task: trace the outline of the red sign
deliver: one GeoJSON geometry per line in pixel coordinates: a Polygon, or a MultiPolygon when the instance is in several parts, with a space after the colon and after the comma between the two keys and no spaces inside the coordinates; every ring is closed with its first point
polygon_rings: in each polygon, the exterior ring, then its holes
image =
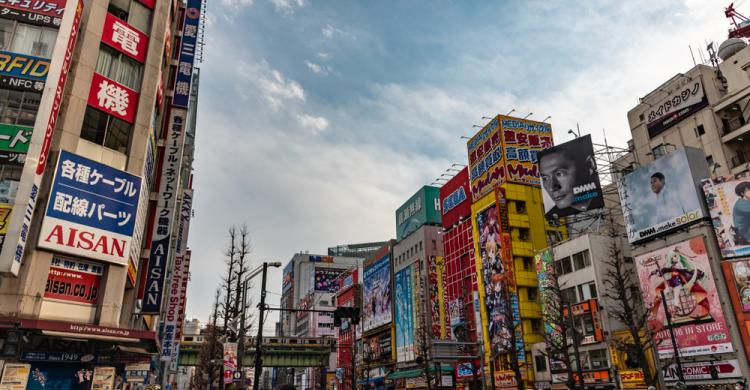
{"type": "Polygon", "coordinates": [[[155,0],[136,0],[140,3],[152,9],[156,8],[155,7],[155,0]]]}
{"type": "Polygon", "coordinates": [[[83,7],[82,1],[78,0],[75,17],[73,21],[70,35],[66,47],[65,55],[60,75],[58,81],[44,137],[36,170],[36,175],[40,175],[44,173],[45,167],[47,160],[52,137],[55,127],[61,103],[62,96],[71,62],[74,47],[77,40],[83,7]]]}
{"type": "Polygon", "coordinates": [[[52,261],[45,290],[44,297],[49,298],[75,302],[85,303],[93,305],[97,303],[98,296],[103,267],[97,264],[54,257],[52,261]]]}
{"type": "Polygon", "coordinates": [[[138,102],[139,94],[131,89],[124,86],[97,73],[94,73],[88,98],[88,104],[120,119],[132,124],[134,121],[138,102]]]}
{"type": "Polygon", "coordinates": [[[148,37],[147,35],[131,26],[122,20],[109,13],[107,13],[102,34],[102,41],[126,55],[143,63],[145,62],[146,55],[148,44],[148,37]]]}
{"type": "Polygon", "coordinates": [[[155,340],[155,332],[151,331],[122,328],[116,328],[87,324],[83,324],[45,320],[34,320],[14,318],[0,318],[0,321],[6,322],[19,323],[19,328],[30,329],[36,329],[60,332],[64,332],[88,335],[106,336],[135,339],[142,339],[155,340]]]}
{"type": "Polygon", "coordinates": [[[442,218],[442,224],[444,228],[448,228],[458,222],[463,217],[471,216],[471,195],[469,181],[468,168],[465,167],[458,173],[440,188],[440,198],[442,218]]]}
{"type": "Polygon", "coordinates": [[[59,18],[62,17],[67,0],[0,0],[0,6],[33,13],[59,18]]]}

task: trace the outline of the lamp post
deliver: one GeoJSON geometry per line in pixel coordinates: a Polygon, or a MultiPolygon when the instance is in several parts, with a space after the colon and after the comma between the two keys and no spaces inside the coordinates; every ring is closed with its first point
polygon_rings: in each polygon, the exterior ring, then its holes
{"type": "Polygon", "coordinates": [[[672,316],[667,303],[664,291],[664,288],[660,292],[663,307],[665,314],[673,348],[674,356],[677,368],[677,372],[678,378],[680,382],[684,383],[684,379],[679,351],[674,332],[673,327],[672,320],[672,316]]]}
{"type": "Polygon", "coordinates": [[[238,349],[239,355],[238,367],[242,379],[239,388],[244,388],[245,378],[242,369],[242,364],[245,354],[245,316],[247,291],[250,280],[259,274],[262,274],[261,297],[259,305],[259,321],[256,341],[255,360],[255,368],[253,384],[253,390],[258,390],[262,368],[262,342],[264,315],[266,310],[265,306],[267,271],[268,267],[281,268],[281,262],[276,262],[265,262],[251,273],[243,282],[242,303],[243,301],[242,314],[240,328],[240,336],[238,342],[238,349]]]}

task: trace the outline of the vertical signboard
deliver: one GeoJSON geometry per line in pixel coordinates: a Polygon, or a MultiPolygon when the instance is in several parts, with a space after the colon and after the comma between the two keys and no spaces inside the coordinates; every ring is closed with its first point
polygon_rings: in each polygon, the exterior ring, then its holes
{"type": "Polygon", "coordinates": [[[237,368],[237,343],[227,342],[223,344],[223,363],[224,383],[232,383],[233,379],[233,375],[237,368]]]}
{"type": "MultiPolygon", "coordinates": [[[[538,278],[539,294],[542,311],[542,318],[544,325],[544,331],[545,341],[549,350],[554,351],[560,351],[564,349],[565,341],[560,324],[563,322],[560,313],[560,299],[553,253],[551,249],[546,249],[535,256],[537,274],[538,278]]],[[[549,356],[550,366],[551,373],[556,374],[567,372],[566,366],[563,360],[558,358],[556,353],[549,356]]]]}
{"type": "Polygon", "coordinates": [[[165,306],[164,319],[164,326],[162,334],[162,346],[161,361],[171,361],[175,350],[175,345],[178,341],[176,337],[178,322],[178,308],[179,304],[183,262],[183,255],[175,255],[174,257],[172,277],[169,283],[167,291],[169,298],[165,306]]]}
{"type": "Polygon", "coordinates": [[[202,0],[188,0],[185,12],[185,18],[182,32],[182,36],[174,87],[172,105],[178,107],[187,108],[189,102],[192,77],[197,41],[197,36],[201,15],[202,0]]]}
{"type": "Polygon", "coordinates": [[[150,250],[144,294],[142,313],[156,314],[160,312],[167,266],[169,259],[170,240],[175,214],[180,172],[182,152],[184,141],[184,129],[186,113],[183,109],[172,108],[165,143],[158,195],[158,199],[152,233],[152,240],[150,250]]]}
{"type": "Polygon", "coordinates": [[[82,0],[72,0],[67,2],[64,14],[56,41],[54,51],[37,116],[27,158],[31,163],[25,164],[14,205],[10,224],[0,256],[0,272],[8,272],[17,276],[22,262],[40,187],[45,171],[53,134],[58,116],[66,81],[78,35],[83,7],[82,0]],[[60,50],[64,50],[64,55],[59,55],[60,50]]]}
{"type": "Polygon", "coordinates": [[[672,315],[673,330],[680,356],[714,355],[733,351],[732,342],[716,288],[708,257],[702,235],[673,245],[636,257],[636,266],[645,305],[648,311],[648,325],[654,337],[660,358],[669,358],[674,354],[666,319],[665,310],[669,310],[672,315]]]}
{"type": "Polygon", "coordinates": [[[415,356],[414,345],[414,312],[415,314],[412,273],[412,264],[394,274],[395,296],[395,310],[396,352],[397,362],[404,362],[414,360],[415,356]]]}
{"type": "Polygon", "coordinates": [[[141,188],[141,178],[131,174],[63,150],[60,153],[50,192],[50,197],[39,236],[39,247],[59,252],[125,265],[129,262],[130,246],[134,228],[141,188]]]}

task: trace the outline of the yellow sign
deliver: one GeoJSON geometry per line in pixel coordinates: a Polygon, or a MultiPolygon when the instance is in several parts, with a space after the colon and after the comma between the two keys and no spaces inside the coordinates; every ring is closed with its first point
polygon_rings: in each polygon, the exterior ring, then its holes
{"type": "Polygon", "coordinates": [[[13,205],[7,204],[0,204],[0,235],[4,235],[7,234],[8,228],[10,222],[13,205]]]}
{"type": "Polygon", "coordinates": [[[620,370],[619,373],[622,383],[640,383],[644,382],[644,375],[641,369],[635,370],[620,370]]]}
{"type": "Polygon", "coordinates": [[[467,143],[471,189],[475,202],[488,193],[497,185],[507,182],[536,186],[541,186],[537,161],[537,153],[542,150],[553,146],[551,124],[499,115],[494,118],[474,136],[467,143]]]}
{"type": "Polygon", "coordinates": [[[27,385],[31,364],[26,364],[6,363],[0,381],[0,390],[24,390],[27,385]]]}

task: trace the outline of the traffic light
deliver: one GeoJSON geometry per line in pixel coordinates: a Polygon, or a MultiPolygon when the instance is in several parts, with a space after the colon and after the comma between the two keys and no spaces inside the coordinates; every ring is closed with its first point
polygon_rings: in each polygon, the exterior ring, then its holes
{"type": "Polygon", "coordinates": [[[341,326],[341,319],[344,318],[350,319],[351,324],[355,325],[359,324],[360,310],[358,307],[337,307],[334,311],[334,326],[339,327],[341,326]]]}

